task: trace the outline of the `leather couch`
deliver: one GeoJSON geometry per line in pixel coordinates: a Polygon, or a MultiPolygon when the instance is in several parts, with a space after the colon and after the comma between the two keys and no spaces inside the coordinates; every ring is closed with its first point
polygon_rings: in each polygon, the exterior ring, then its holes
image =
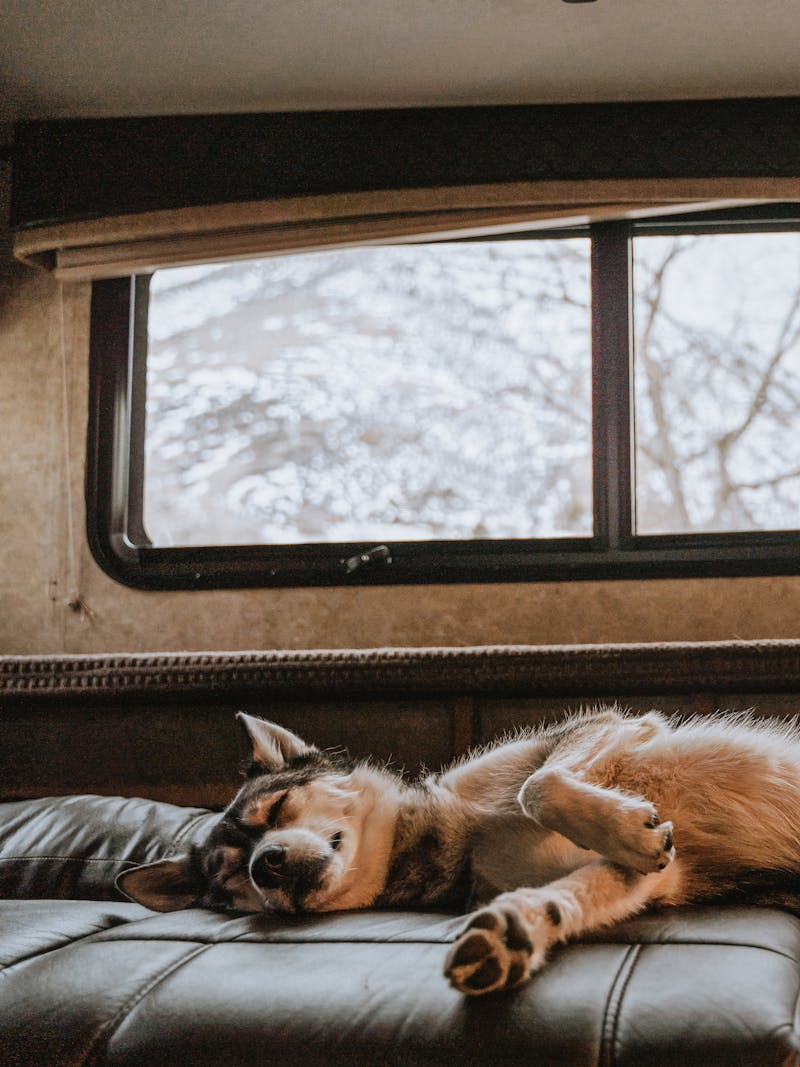
{"type": "Polygon", "coordinates": [[[443,957],[461,919],[438,913],[360,912],[296,919],[225,915],[196,909],[160,915],[123,899],[115,888],[115,875],[130,865],[159,858],[202,837],[215,813],[139,799],[78,796],[6,803],[0,807],[0,1060],[6,1065],[254,1065],[352,1067],[356,1065],[512,1064],[607,1065],[774,1065],[800,1062],[797,1014],[800,991],[800,920],[773,909],[707,908],[656,914],[619,926],[591,942],[564,947],[528,986],[509,995],[475,1000],[458,996],[442,978],[443,957]]]}
{"type": "MultiPolygon", "coordinates": [[[[126,900],[114,885],[121,870],[182,850],[206,833],[217,812],[203,806],[184,807],[156,799],[78,794],[5,800],[0,811],[0,1063],[11,1067],[75,1065],[342,1065],[524,1064],[595,1065],[739,1065],[800,1064],[800,920],[782,911],[742,907],[677,909],[650,914],[555,952],[548,966],[527,985],[509,995],[472,999],[458,996],[442,978],[442,961],[462,920],[450,914],[369,911],[300,918],[225,915],[198,909],[159,915],[126,900]]],[[[740,692],[773,689],[777,707],[799,688],[800,658],[795,644],[780,649],[712,650],[719,684],[740,692]]],[[[47,697],[31,662],[5,663],[8,686],[0,694],[0,741],[21,745],[31,722],[55,722],[60,709],[72,714],[64,687],[47,697]]],[[[448,677],[446,688],[462,718],[465,698],[493,724],[509,712],[511,690],[528,694],[512,715],[532,717],[532,667],[547,665],[547,652],[531,653],[515,683],[487,680],[475,667],[492,659],[466,658],[460,680],[448,677]]],[[[591,684],[618,686],[620,672],[631,687],[636,654],[606,652],[593,663],[615,663],[613,684],[595,669],[591,684]]],[[[95,781],[96,771],[58,762],[54,748],[48,758],[58,785],[95,781]]],[[[686,678],[675,665],[664,668],[672,649],[655,672],[661,696],[685,691],[686,678]]],[[[109,698],[92,710],[95,733],[120,728],[109,698]]],[[[133,714],[149,715],[150,731],[157,731],[158,703],[140,689],[133,714]]],[[[554,691],[574,692],[581,680],[572,663],[570,676],[539,697],[553,714],[554,691]]],[[[384,697],[416,714],[394,671],[384,697]]],[[[306,687],[302,716],[324,697],[306,687]]],[[[366,698],[373,709],[377,690],[371,682],[366,698]]],[[[216,700],[225,680],[215,674],[216,700]]],[[[192,750],[183,752],[183,764],[192,766],[192,750]]],[[[84,692],[73,706],[90,707],[84,692]]],[[[691,649],[691,670],[702,666],[691,649]]],[[[97,664],[79,665],[93,677],[97,664]]],[[[127,685],[121,675],[114,694],[127,685]]]]}

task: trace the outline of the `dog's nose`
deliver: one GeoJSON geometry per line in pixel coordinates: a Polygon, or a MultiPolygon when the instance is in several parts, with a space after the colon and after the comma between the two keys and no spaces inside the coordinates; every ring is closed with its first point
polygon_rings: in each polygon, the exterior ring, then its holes
{"type": "Polygon", "coordinates": [[[254,859],[250,869],[251,877],[256,885],[263,888],[271,887],[277,885],[284,873],[286,862],[286,849],[278,845],[273,844],[266,847],[263,852],[254,859]]]}

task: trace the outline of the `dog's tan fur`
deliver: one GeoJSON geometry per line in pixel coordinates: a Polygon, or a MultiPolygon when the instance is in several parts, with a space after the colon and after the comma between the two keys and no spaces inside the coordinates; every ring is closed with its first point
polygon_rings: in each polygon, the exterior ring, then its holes
{"type": "MultiPolygon", "coordinates": [[[[474,893],[486,903],[472,916],[448,955],[444,970],[454,987],[472,996],[514,987],[543,965],[551,947],[646,909],[735,895],[758,902],[800,903],[800,733],[795,725],[760,722],[746,716],[721,716],[671,724],[656,712],[631,717],[614,708],[600,708],[494,745],[413,786],[383,769],[361,763],[347,772],[325,767],[291,787],[291,768],[322,755],[284,729],[244,716],[259,774],[239,792],[228,812],[260,837],[251,851],[212,841],[199,868],[240,910],[319,911],[394,905],[444,905],[456,900],[468,866],[474,893]],[[285,866],[267,873],[268,886],[254,884],[253,859],[270,846],[280,848],[285,866]],[[301,896],[290,863],[307,872],[301,896]],[[276,822],[269,822],[276,794],[283,797],[276,822]]],[[[186,860],[161,862],[123,875],[120,885],[134,898],[163,909],[211,900],[186,886],[186,860]]]]}

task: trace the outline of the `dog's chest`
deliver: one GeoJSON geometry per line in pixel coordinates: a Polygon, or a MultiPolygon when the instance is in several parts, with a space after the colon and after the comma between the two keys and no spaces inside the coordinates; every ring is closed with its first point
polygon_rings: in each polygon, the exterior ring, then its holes
{"type": "Polygon", "coordinates": [[[473,835],[471,846],[471,864],[478,898],[483,899],[497,893],[524,885],[533,887],[546,884],[599,858],[595,852],[581,848],[560,834],[544,829],[524,816],[512,814],[493,817],[482,824],[473,835]]]}
{"type": "Polygon", "coordinates": [[[419,833],[398,835],[392,856],[384,889],[375,903],[379,906],[394,906],[405,905],[456,908],[464,907],[469,899],[472,883],[467,842],[464,834],[454,834],[443,826],[428,826],[419,833]]]}

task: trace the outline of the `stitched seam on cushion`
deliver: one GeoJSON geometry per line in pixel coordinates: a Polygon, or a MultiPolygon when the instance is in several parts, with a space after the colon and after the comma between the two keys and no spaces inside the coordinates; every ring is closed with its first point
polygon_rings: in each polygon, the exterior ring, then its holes
{"type": "MultiPolygon", "coordinates": [[[[705,947],[717,947],[746,948],[773,953],[800,965],[800,957],[779,948],[752,942],[732,941],[716,940],[718,941],[685,939],[674,938],[639,942],[635,943],[641,947],[654,947],[678,945],[705,947]]],[[[592,939],[582,943],[589,944],[616,945],[621,946],[627,942],[617,941],[601,941],[592,939]]]]}
{"type": "Polygon", "coordinates": [[[793,1007],[791,1027],[793,1035],[797,1038],[798,1030],[798,1011],[800,1008],[800,981],[798,981],[798,989],[793,1007]]]}
{"type": "MultiPolygon", "coordinates": [[[[26,862],[46,860],[84,864],[89,863],[105,863],[127,865],[134,867],[141,865],[141,861],[120,857],[86,857],[54,855],[35,855],[28,854],[16,856],[0,856],[0,862],[26,862]]],[[[158,858],[168,858],[175,850],[178,842],[177,840],[158,858]]]]}
{"type": "Polygon", "coordinates": [[[97,927],[91,931],[78,937],[70,937],[61,943],[49,945],[37,951],[13,960],[5,964],[0,964],[0,975],[5,975],[7,971],[19,964],[31,961],[68,948],[89,940],[121,924],[115,921],[105,925],[97,927]]]}
{"type": "Polygon", "coordinates": [[[136,935],[113,937],[112,942],[119,943],[127,941],[140,943],[144,942],[157,943],[202,943],[206,945],[237,943],[243,945],[250,945],[262,948],[266,945],[286,945],[290,946],[303,945],[382,945],[394,948],[405,945],[446,945],[450,942],[438,940],[414,940],[345,938],[333,939],[308,938],[304,939],[292,938],[276,938],[248,939],[250,933],[246,932],[230,938],[214,938],[204,939],[194,935],[181,936],[172,934],[157,936],[136,935]]]}
{"type": "Polygon", "coordinates": [[[172,843],[166,851],[165,856],[171,856],[176,852],[178,847],[194,827],[201,821],[207,817],[208,812],[203,812],[190,819],[184,827],[175,837],[172,843]]]}
{"type": "Polygon", "coordinates": [[[616,1062],[616,1047],[617,1029],[622,1001],[637,960],[642,947],[640,944],[631,945],[622,960],[610,988],[606,1002],[602,1028],[601,1045],[598,1058],[599,1067],[613,1067],[616,1062]]]}
{"type": "Polygon", "coordinates": [[[616,1064],[616,1053],[618,1034],[618,1029],[624,997],[629,985],[643,947],[640,943],[635,948],[630,961],[630,965],[626,975],[625,975],[618,995],[616,1009],[614,1014],[613,1027],[610,1045],[611,1063],[616,1064]]]}
{"type": "Polygon", "coordinates": [[[53,860],[61,862],[88,863],[131,863],[135,865],[135,862],[127,859],[114,857],[82,857],[63,855],[35,855],[28,854],[16,856],[0,856],[0,862],[23,862],[47,860],[53,860]]]}
{"type": "Polygon", "coordinates": [[[172,974],[196,957],[207,950],[212,945],[203,944],[170,965],[159,973],[128,999],[111,1018],[107,1020],[95,1033],[83,1062],[86,1067],[96,1063],[104,1048],[107,1048],[113,1036],[138,1004],[154,989],[172,974]]]}
{"type": "MultiPolygon", "coordinates": [[[[348,944],[403,945],[407,944],[422,945],[447,945],[453,943],[448,938],[414,938],[345,936],[333,938],[307,937],[263,937],[259,939],[245,940],[249,936],[246,932],[231,939],[244,944],[262,945],[267,944],[348,944]]],[[[136,936],[115,938],[116,941],[128,940],[162,942],[167,941],[186,941],[197,942],[201,939],[194,935],[183,937],[172,934],[165,934],[160,936],[136,936]]],[[[658,947],[672,943],[658,942],[652,946],[648,943],[628,946],[626,956],[633,950],[648,947],[658,947]]],[[[793,957],[774,949],[763,949],[786,959],[793,964],[799,962],[793,957]]],[[[736,948],[743,947],[761,950],[761,946],[741,945],[737,943],[730,946],[736,948]]],[[[227,943],[228,939],[222,941],[210,940],[206,944],[227,943]]],[[[728,947],[727,943],[721,942],[722,947],[728,947]]],[[[705,947],[705,943],[700,943],[697,947],[705,947]]],[[[617,943],[606,942],[611,946],[617,943]]],[[[150,914],[147,919],[154,918],[150,914]]]]}

